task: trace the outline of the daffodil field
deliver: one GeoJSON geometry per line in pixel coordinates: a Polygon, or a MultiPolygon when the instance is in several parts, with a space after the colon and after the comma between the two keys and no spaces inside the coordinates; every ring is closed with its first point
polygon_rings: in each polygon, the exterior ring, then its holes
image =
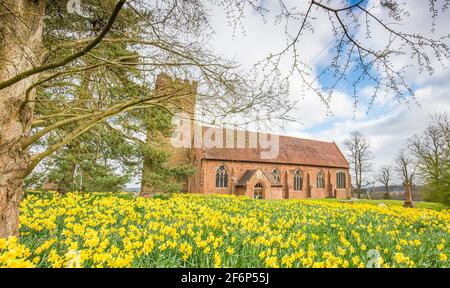
{"type": "Polygon", "coordinates": [[[32,194],[26,196],[22,202],[20,221],[20,238],[0,239],[0,267],[368,267],[449,267],[450,210],[409,209],[397,206],[383,206],[304,200],[265,201],[233,196],[209,196],[177,194],[166,198],[135,198],[127,194],[95,193],[88,194],[74,193],[63,196],[53,193],[32,194]]]}

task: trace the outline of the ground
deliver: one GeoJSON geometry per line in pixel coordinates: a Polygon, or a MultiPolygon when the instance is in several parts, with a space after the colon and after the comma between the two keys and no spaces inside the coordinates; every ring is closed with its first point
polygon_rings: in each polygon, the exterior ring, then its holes
{"type": "Polygon", "coordinates": [[[151,199],[135,198],[128,194],[96,193],[70,193],[66,196],[50,193],[31,193],[26,196],[21,207],[21,238],[0,239],[0,267],[241,267],[450,267],[450,211],[418,208],[410,209],[401,207],[398,202],[382,201],[388,204],[379,206],[377,202],[345,203],[329,200],[254,200],[246,197],[202,195],[176,195],[156,197],[151,199]]]}
{"type": "MultiPolygon", "coordinates": [[[[336,202],[336,201],[345,203],[345,202],[350,204],[353,203],[362,203],[375,205],[384,204],[391,206],[391,205],[398,206],[403,206],[404,202],[405,201],[399,200],[371,200],[365,199],[351,200],[345,201],[347,200],[341,200],[332,198],[328,198],[326,199],[321,199],[321,200],[329,202],[336,202]]],[[[443,205],[445,204],[431,202],[419,201],[415,201],[414,203],[417,208],[422,208],[433,209],[438,211],[446,209],[450,209],[450,207],[443,205]]]]}

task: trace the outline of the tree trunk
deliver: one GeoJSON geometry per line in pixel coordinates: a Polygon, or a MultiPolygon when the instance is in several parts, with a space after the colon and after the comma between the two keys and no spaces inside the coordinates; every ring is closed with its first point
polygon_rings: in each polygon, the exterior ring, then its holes
{"type": "MultiPolygon", "coordinates": [[[[0,238],[11,236],[18,236],[19,208],[20,202],[23,195],[23,184],[24,172],[29,162],[28,153],[21,148],[22,141],[29,136],[33,114],[33,104],[25,104],[26,90],[39,75],[34,75],[5,88],[0,91],[0,238]]],[[[4,0],[0,6],[0,82],[7,80],[21,72],[28,70],[35,66],[40,65],[40,56],[42,41],[43,18],[45,6],[45,0],[4,0]]],[[[34,100],[33,92],[29,94],[30,100],[34,100]]]]}
{"type": "Polygon", "coordinates": [[[359,177],[358,175],[358,177],[359,179],[357,184],[358,188],[358,199],[361,199],[362,193],[362,165],[361,161],[359,161],[358,172],[359,177]]]}
{"type": "Polygon", "coordinates": [[[389,189],[389,185],[387,185],[389,184],[385,185],[385,190],[384,199],[390,199],[389,189]]]}
{"type": "Polygon", "coordinates": [[[66,195],[74,186],[75,175],[76,167],[77,169],[76,163],[72,163],[70,166],[68,173],[64,174],[61,181],[58,184],[57,192],[62,195],[66,195]]]}

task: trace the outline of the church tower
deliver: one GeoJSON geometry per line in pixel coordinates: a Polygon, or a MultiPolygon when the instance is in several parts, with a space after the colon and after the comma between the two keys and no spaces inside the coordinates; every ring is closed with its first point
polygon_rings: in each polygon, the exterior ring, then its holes
{"type": "MultiPolygon", "coordinates": [[[[164,99],[163,104],[173,114],[184,112],[190,117],[192,127],[191,132],[193,131],[195,116],[195,109],[197,93],[197,84],[195,81],[191,82],[190,81],[177,78],[173,78],[163,72],[157,76],[155,86],[155,97],[160,97],[164,99]]],[[[191,149],[185,148],[174,148],[170,143],[170,137],[163,142],[167,142],[167,146],[171,154],[170,158],[166,165],[175,166],[190,164],[192,162],[191,155],[191,149]]],[[[141,184],[141,195],[151,195],[158,191],[150,187],[141,184]]],[[[151,143],[154,131],[149,130],[147,133],[147,143],[151,143]]],[[[144,158],[144,165],[142,173],[142,178],[145,178],[145,176],[148,172],[144,158]]],[[[187,179],[183,190],[187,191],[189,184],[187,179]]]]}

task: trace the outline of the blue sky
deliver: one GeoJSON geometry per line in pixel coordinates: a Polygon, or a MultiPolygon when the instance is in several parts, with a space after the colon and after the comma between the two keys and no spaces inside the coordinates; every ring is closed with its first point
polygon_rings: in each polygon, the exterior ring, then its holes
{"type": "MultiPolygon", "coordinates": [[[[300,120],[286,125],[284,131],[273,131],[281,134],[335,142],[343,149],[343,143],[352,131],[357,130],[363,133],[371,140],[373,156],[373,169],[372,174],[378,172],[380,166],[393,164],[397,152],[410,137],[424,130],[432,114],[450,111],[450,73],[436,64],[436,73],[432,76],[418,73],[417,67],[411,67],[406,75],[408,83],[415,89],[418,105],[406,98],[404,102],[396,100],[390,94],[377,98],[373,106],[368,110],[370,92],[373,88],[373,83],[366,81],[357,92],[359,103],[355,112],[353,105],[352,88],[348,82],[338,88],[331,101],[333,115],[327,115],[327,110],[314,93],[304,91],[300,80],[294,77],[291,82],[291,98],[299,101],[292,113],[300,120]]],[[[233,29],[228,25],[222,10],[212,7],[212,27],[216,33],[211,42],[214,51],[229,58],[233,58],[245,68],[250,69],[255,62],[283,48],[285,43],[282,25],[275,26],[271,17],[276,9],[276,1],[264,1],[265,6],[273,12],[268,14],[266,24],[254,11],[248,10],[242,23],[245,31],[238,29],[233,38],[233,29]]],[[[321,21],[316,21],[314,34],[304,33],[299,48],[304,61],[310,63],[315,74],[322,69],[336,52],[329,43],[333,40],[328,19],[318,11],[314,11],[314,15],[321,21]]],[[[419,0],[406,1],[411,16],[396,27],[405,32],[420,32],[430,37],[440,36],[447,32],[438,30],[431,34],[431,23],[428,12],[427,1],[419,0]]],[[[365,44],[375,49],[380,46],[379,40],[386,38],[381,29],[375,27],[372,39],[366,40],[365,44]]],[[[400,56],[393,59],[393,64],[397,67],[408,64],[415,64],[407,57],[400,56]]],[[[369,0],[364,3],[374,13],[383,18],[384,11],[374,8],[369,0]]],[[[450,21],[439,16],[436,27],[448,27],[450,21]]],[[[307,1],[288,1],[288,5],[307,5],[307,1]]],[[[320,82],[320,86],[327,86],[329,79],[323,77],[320,82]]],[[[352,31],[356,37],[361,37],[361,31],[352,31]]],[[[290,66],[286,61],[286,72],[290,66]]],[[[298,7],[300,11],[306,7],[298,7]]],[[[296,26],[289,28],[295,30],[296,26]]]]}

